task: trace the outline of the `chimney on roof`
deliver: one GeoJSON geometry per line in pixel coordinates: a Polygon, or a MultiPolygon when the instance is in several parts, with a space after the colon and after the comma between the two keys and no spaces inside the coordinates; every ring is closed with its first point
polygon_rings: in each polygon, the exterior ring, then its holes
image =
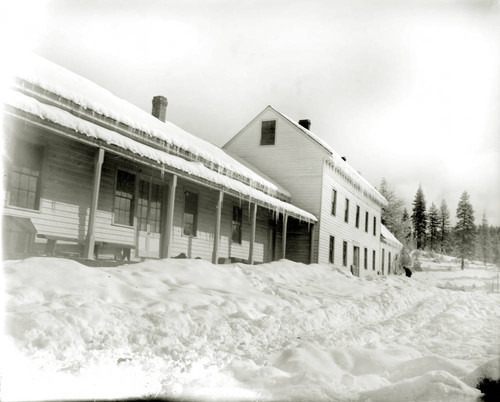
{"type": "Polygon", "coordinates": [[[307,129],[308,130],[310,130],[311,125],[311,121],[308,119],[302,119],[298,121],[299,125],[307,129]]]}
{"type": "Polygon", "coordinates": [[[342,158],[342,160],[346,161],[346,157],[344,156],[340,157],[342,158]]]}
{"type": "Polygon", "coordinates": [[[168,99],[163,96],[154,96],[152,102],[152,115],[157,118],[163,122],[167,121],[166,120],[166,110],[168,103],[168,99]]]}

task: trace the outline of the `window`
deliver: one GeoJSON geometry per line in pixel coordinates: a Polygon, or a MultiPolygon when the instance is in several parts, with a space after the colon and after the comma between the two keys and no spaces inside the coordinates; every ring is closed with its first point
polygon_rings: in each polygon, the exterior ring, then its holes
{"type": "Polygon", "coordinates": [[[364,268],[365,270],[368,269],[368,249],[366,248],[364,248],[364,268]]]}
{"type": "Polygon", "coordinates": [[[137,217],[138,227],[140,231],[148,231],[155,233],[160,233],[161,215],[161,209],[162,197],[160,185],[143,180],[139,180],[139,187],[137,203],[138,204],[137,211],[137,217]],[[148,222],[150,226],[148,230],[148,222]]]}
{"type": "Polygon", "coordinates": [[[135,175],[131,173],[119,170],[117,170],[116,187],[114,205],[114,223],[132,226],[133,224],[134,199],[135,185],[135,175]]]}
{"type": "Polygon", "coordinates": [[[391,252],[388,252],[388,274],[392,273],[391,272],[391,252]]]}
{"type": "Polygon", "coordinates": [[[330,236],[329,253],[329,263],[334,263],[334,256],[335,242],[335,238],[332,236],[330,236]]]}
{"type": "Polygon", "coordinates": [[[345,210],[344,219],[347,224],[349,220],[349,199],[346,198],[345,206],[345,210]]]}
{"type": "Polygon", "coordinates": [[[242,208],[238,206],[233,206],[232,230],[232,242],[235,243],[241,244],[242,240],[242,208]]]}
{"type": "Polygon", "coordinates": [[[347,242],[345,241],[343,241],[343,266],[347,266],[347,242]]]}
{"type": "Polygon", "coordinates": [[[376,252],[377,251],[373,250],[372,255],[372,269],[375,270],[376,268],[376,252]]]}
{"type": "Polygon", "coordinates": [[[262,122],[261,133],[261,138],[260,145],[274,145],[275,143],[275,136],[276,122],[277,121],[274,120],[270,121],[264,121],[262,122]]]}
{"type": "Polygon", "coordinates": [[[373,217],[373,235],[376,235],[376,225],[377,225],[376,221],[376,217],[373,217]]]}
{"type": "Polygon", "coordinates": [[[337,192],[334,188],[332,191],[332,203],[331,214],[335,216],[336,214],[337,196],[337,192]]]}
{"type": "Polygon", "coordinates": [[[385,249],[382,249],[382,255],[381,266],[382,274],[384,273],[385,257],[385,249]]]}
{"type": "Polygon", "coordinates": [[[17,141],[12,156],[12,163],[10,166],[7,184],[7,188],[9,193],[8,205],[18,207],[30,209],[39,209],[41,171],[43,155],[43,147],[23,141],[17,141]]]}
{"type": "Polygon", "coordinates": [[[186,191],[185,194],[185,201],[183,221],[183,234],[188,236],[192,236],[196,237],[197,233],[197,219],[198,199],[198,195],[192,192],[186,191]]]}
{"type": "Polygon", "coordinates": [[[359,228],[360,210],[360,207],[358,206],[356,206],[356,219],[355,224],[356,228],[359,228]]]}
{"type": "Polygon", "coordinates": [[[367,210],[365,213],[365,232],[368,232],[369,218],[369,214],[367,210]]]}

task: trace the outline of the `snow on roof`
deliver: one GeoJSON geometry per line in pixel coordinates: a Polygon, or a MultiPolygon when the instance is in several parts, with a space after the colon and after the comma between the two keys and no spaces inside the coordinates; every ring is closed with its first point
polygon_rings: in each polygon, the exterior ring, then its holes
{"type": "MultiPolygon", "coordinates": [[[[32,54],[25,54],[19,57],[13,71],[14,76],[18,78],[75,103],[82,107],[141,131],[151,136],[162,140],[169,144],[180,148],[194,155],[246,178],[252,182],[258,183],[274,192],[278,189],[274,184],[264,179],[249,168],[241,164],[220,148],[192,134],[169,122],[163,122],[131,103],[118,97],[95,83],[39,56],[32,54]]],[[[291,196],[287,191],[284,195],[291,196]]]]}
{"type": "Polygon", "coordinates": [[[398,245],[402,247],[403,245],[397,239],[388,229],[385,225],[381,224],[381,234],[385,239],[398,245]]]}
{"type": "Polygon", "coordinates": [[[361,174],[348,163],[342,159],[342,158],[330,145],[315,134],[301,125],[297,122],[270,105],[268,107],[270,108],[280,115],[320,145],[331,154],[331,159],[336,167],[337,167],[348,177],[353,181],[357,183],[366,191],[384,205],[387,203],[386,199],[378,192],[376,188],[369,183],[361,174]]]}
{"type": "Polygon", "coordinates": [[[236,191],[241,194],[275,207],[278,212],[288,212],[299,216],[308,221],[316,222],[317,220],[315,216],[295,206],[268,195],[239,181],[211,170],[199,162],[189,161],[182,158],[151,147],[86,120],[82,119],[56,107],[42,103],[35,99],[16,91],[11,90],[7,92],[5,103],[15,108],[83,134],[89,137],[101,140],[108,144],[116,146],[156,162],[161,165],[171,167],[182,171],[186,173],[236,191]]]}

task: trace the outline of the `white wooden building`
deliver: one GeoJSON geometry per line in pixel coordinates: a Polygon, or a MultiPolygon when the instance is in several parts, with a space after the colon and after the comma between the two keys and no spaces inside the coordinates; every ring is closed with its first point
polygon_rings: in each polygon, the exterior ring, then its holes
{"type": "Polygon", "coordinates": [[[286,250],[290,250],[289,257],[296,259],[294,253],[304,255],[310,248],[311,233],[317,220],[313,214],[290,202],[290,193],[282,186],[211,144],[164,120],[168,101],[160,96],[153,100],[153,116],[92,82],[38,56],[28,55],[18,65],[11,90],[6,94],[2,130],[4,148],[3,257],[37,253],[75,255],[91,258],[111,257],[136,259],[183,256],[222,262],[230,261],[267,262],[284,257],[286,250]],[[298,239],[303,240],[300,247],[292,247],[298,239]]]}
{"type": "MultiPolygon", "coordinates": [[[[318,222],[313,229],[310,262],[329,263],[355,271],[359,275],[376,272],[381,274],[389,272],[384,268],[389,256],[385,257],[386,247],[382,248],[381,217],[381,209],[387,202],[384,197],[327,143],[310,131],[310,120],[295,121],[268,105],[222,148],[247,161],[288,190],[291,195],[291,203],[309,212],[318,218],[318,222]],[[382,264],[382,252],[385,258],[382,264]]],[[[390,259],[397,259],[397,247],[390,250],[390,259]]]]}

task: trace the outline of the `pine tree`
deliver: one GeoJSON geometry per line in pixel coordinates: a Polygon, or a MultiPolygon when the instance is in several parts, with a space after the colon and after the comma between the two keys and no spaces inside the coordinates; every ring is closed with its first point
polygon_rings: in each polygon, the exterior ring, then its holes
{"type": "Polygon", "coordinates": [[[490,259],[492,252],[492,246],[493,244],[491,240],[490,233],[490,229],[487,220],[486,213],[483,212],[483,215],[481,224],[478,228],[477,237],[478,252],[480,259],[484,262],[485,266],[490,259]]]}
{"type": "Polygon", "coordinates": [[[388,183],[385,178],[383,178],[378,190],[388,202],[387,206],[382,207],[381,216],[381,221],[398,240],[403,241],[403,231],[402,220],[404,200],[400,199],[388,183]]]}
{"type": "Polygon", "coordinates": [[[439,211],[440,219],[440,247],[441,253],[446,253],[450,251],[450,237],[451,233],[450,224],[450,215],[446,201],[443,199],[441,203],[439,211]]]}
{"type": "Polygon", "coordinates": [[[474,211],[469,199],[468,193],[465,190],[459,201],[456,212],[457,222],[455,229],[455,245],[458,255],[461,259],[461,268],[463,271],[465,258],[469,258],[473,255],[474,249],[475,234],[474,211]]]}
{"type": "Polygon", "coordinates": [[[424,194],[421,185],[420,185],[417,191],[415,198],[413,202],[413,212],[411,217],[413,225],[414,236],[416,240],[416,245],[417,249],[423,248],[425,244],[425,240],[427,224],[426,208],[426,204],[424,194]]]}
{"type": "Polygon", "coordinates": [[[438,247],[439,240],[440,220],[439,212],[434,203],[432,203],[429,209],[428,218],[428,240],[431,251],[435,251],[438,247]]]}
{"type": "Polygon", "coordinates": [[[412,241],[412,225],[410,219],[410,217],[406,208],[404,208],[402,218],[402,229],[403,227],[402,240],[403,244],[407,247],[411,247],[412,241]]]}

